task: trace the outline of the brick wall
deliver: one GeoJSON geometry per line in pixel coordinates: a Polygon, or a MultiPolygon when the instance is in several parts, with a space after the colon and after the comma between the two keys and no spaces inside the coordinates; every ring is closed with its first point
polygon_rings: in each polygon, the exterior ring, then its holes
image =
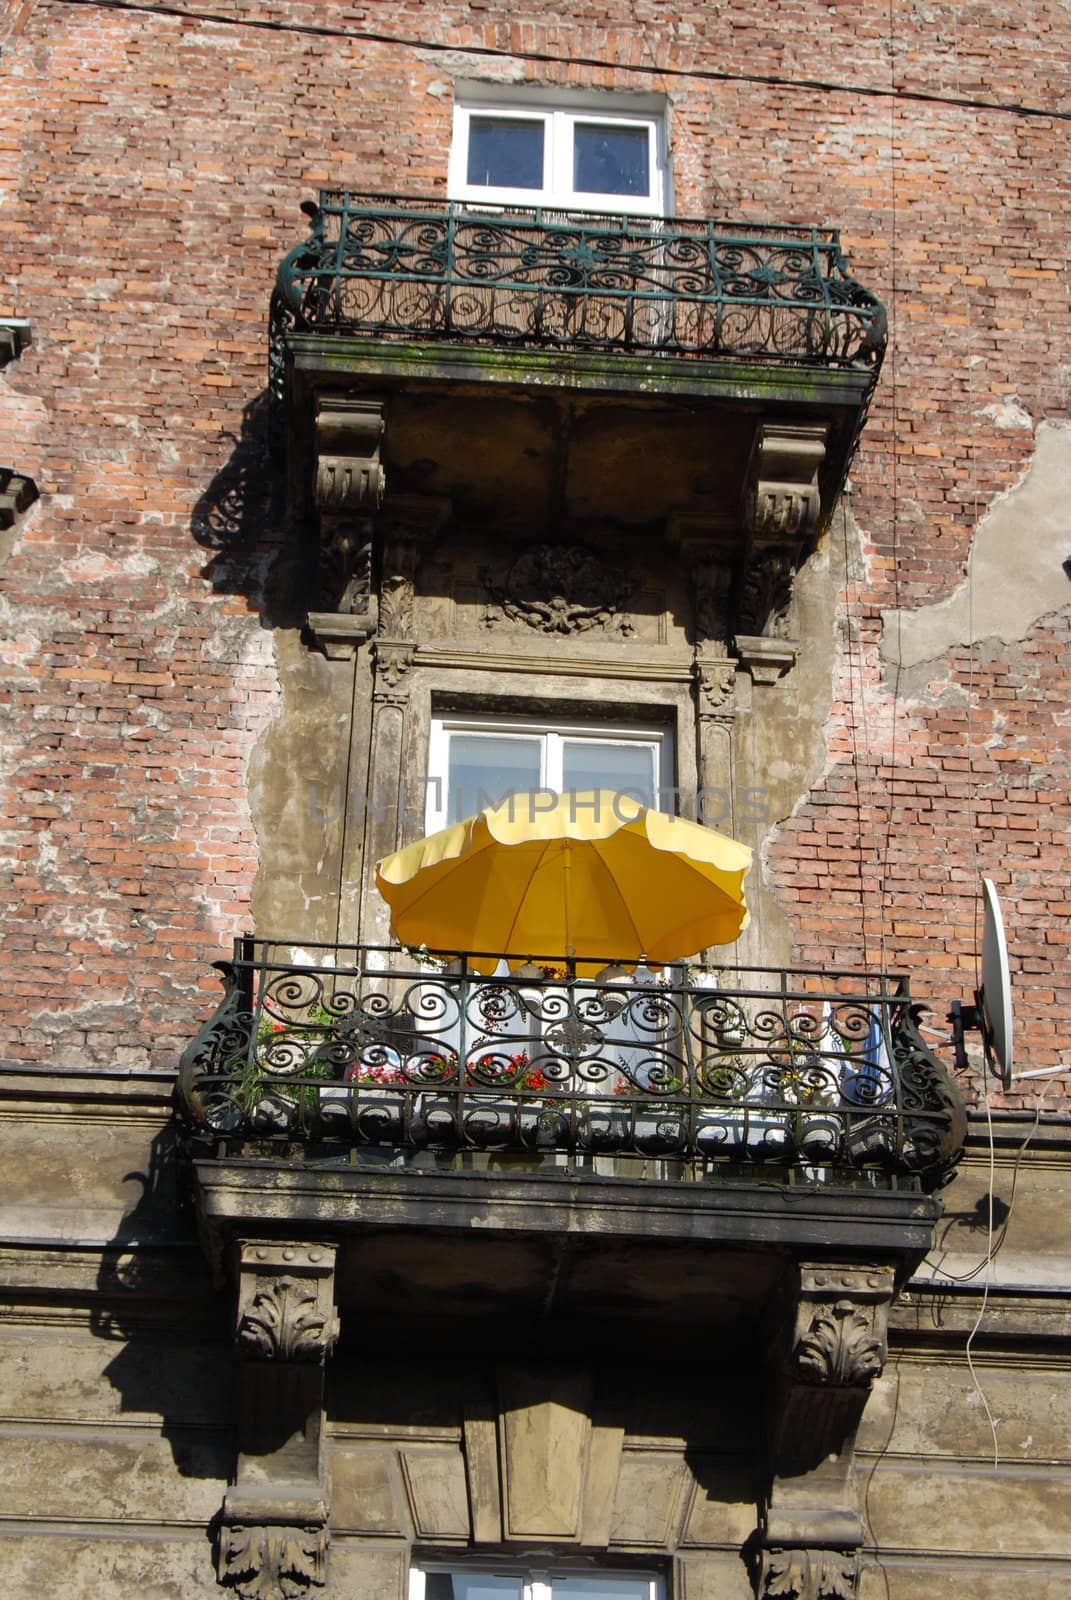
{"type": "Polygon", "coordinates": [[[1019,480],[1033,455],[1032,422],[1068,419],[1065,125],[1049,116],[963,104],[969,100],[1070,111],[1064,6],[900,6],[865,3],[693,5],[616,1],[570,5],[568,22],[504,3],[376,5],[215,3],[215,21],[48,1],[0,12],[0,241],[5,266],[0,311],[33,319],[34,347],[0,376],[0,462],[34,476],[42,495],[3,571],[0,840],[8,979],[0,988],[0,1053],[28,1060],[168,1065],[216,986],[206,966],[245,919],[257,858],[245,778],[250,753],[278,703],[270,631],[262,624],[262,582],[281,531],[262,468],[266,304],[278,258],[303,235],[298,203],[324,184],[417,193],[444,189],[453,75],[662,90],[671,97],[677,210],[840,225],[859,277],[890,303],[894,339],[855,470],[850,525],[833,529],[844,545],[841,650],[826,777],[770,844],[768,869],[798,932],[799,956],[904,963],[942,1003],[973,986],[976,878],[984,870],[1006,891],[1028,1065],[1055,1063],[1071,1006],[1067,977],[1068,664],[1066,605],[1014,644],[955,649],[935,693],[903,697],[879,658],[883,609],[931,604],[961,583],[974,528],[993,499],[1019,480]],[[454,51],[359,37],[371,29],[454,51]]]}

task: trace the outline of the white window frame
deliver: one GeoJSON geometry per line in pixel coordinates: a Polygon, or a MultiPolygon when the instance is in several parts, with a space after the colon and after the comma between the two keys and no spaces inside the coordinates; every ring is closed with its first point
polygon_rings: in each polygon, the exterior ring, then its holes
{"type": "Polygon", "coordinates": [[[510,92],[498,86],[473,86],[466,90],[460,86],[455,103],[448,173],[448,198],[478,204],[547,208],[575,212],[612,213],[661,218],[669,214],[671,197],[664,103],[655,97],[606,97],[593,94],[560,99],[532,89],[510,92]],[[573,132],[577,124],[593,124],[647,129],[650,191],[647,196],[591,193],[573,188],[573,132]],[[470,184],[467,175],[471,119],[475,116],[495,116],[515,120],[540,122],[544,128],[544,163],[542,188],[523,189],[470,184]]]}
{"type": "Polygon", "coordinates": [[[408,1600],[426,1600],[426,1577],[429,1572],[466,1573],[518,1578],[522,1581],[522,1600],[554,1600],[554,1580],[574,1578],[624,1578],[647,1583],[647,1600],[666,1600],[666,1585],[662,1575],[647,1569],[631,1570],[624,1568],[592,1569],[562,1566],[536,1568],[523,1566],[506,1560],[498,1561],[491,1558],[485,1560],[473,1560],[413,1562],[410,1568],[408,1600]]]}
{"type": "MultiPolygon", "coordinates": [[[[449,773],[449,740],[453,733],[480,733],[537,737],[541,740],[540,788],[561,794],[562,790],[564,742],[634,744],[651,750],[654,755],[656,809],[677,809],[662,803],[670,796],[675,779],[674,738],[670,727],[618,723],[597,718],[556,721],[494,714],[467,714],[463,712],[433,713],[429,745],[425,831],[430,834],[446,826],[450,796],[449,773]]],[[[475,794],[472,798],[472,811],[477,810],[475,794]]]]}

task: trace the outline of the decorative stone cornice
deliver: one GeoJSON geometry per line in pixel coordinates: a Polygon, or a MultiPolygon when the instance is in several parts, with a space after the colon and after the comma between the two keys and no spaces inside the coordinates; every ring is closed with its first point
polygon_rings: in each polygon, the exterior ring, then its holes
{"type": "Polygon", "coordinates": [[[333,1244],[286,1244],[268,1241],[247,1241],[240,1246],[239,1288],[236,1337],[240,1353],[258,1360],[322,1362],[330,1352],[338,1336],[338,1321],[333,1308],[333,1280],[335,1249],[333,1244]]]}
{"type": "Polygon", "coordinates": [[[858,1585],[858,1558],[854,1551],[840,1551],[801,1548],[797,1549],[767,1549],[761,1553],[756,1591],[759,1600],[854,1600],[858,1585]]]}
{"type": "Polygon", "coordinates": [[[818,526],[822,511],[818,474],[826,453],[827,424],[794,424],[763,422],[757,428],[745,482],[743,506],[746,527],[753,536],[762,539],[806,536],[818,526]]]}
{"type": "Polygon", "coordinates": [[[737,653],[741,666],[749,672],[753,682],[759,685],[771,685],[794,666],[799,654],[799,645],[797,640],[769,638],[762,636],[735,634],[733,638],[733,646],[737,653]]]}
{"type": "Polygon", "coordinates": [[[364,396],[330,396],[322,396],[317,405],[315,424],[316,445],[315,502],[322,510],[335,511],[342,509],[376,512],[382,504],[386,486],[385,471],[380,461],[380,453],[385,427],[385,404],[383,400],[364,396]]]}

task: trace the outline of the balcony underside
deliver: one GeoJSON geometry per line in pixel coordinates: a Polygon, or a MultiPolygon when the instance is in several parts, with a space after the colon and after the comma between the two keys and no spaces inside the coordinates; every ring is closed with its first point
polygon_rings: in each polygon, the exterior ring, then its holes
{"type": "Polygon", "coordinates": [[[703,1326],[705,1338],[728,1352],[747,1342],[793,1258],[851,1260],[893,1267],[902,1282],[928,1250],[940,1205],[920,1193],[719,1182],[688,1184],[554,1171],[377,1169],[344,1162],[297,1166],[282,1156],[272,1159],[198,1159],[194,1164],[196,1203],[211,1252],[219,1261],[240,1238],[313,1238],[337,1242],[338,1303],[360,1310],[361,1322],[397,1324],[415,1316],[446,1325],[486,1317],[519,1330],[544,1323],[581,1323],[594,1333],[623,1319],[638,1326],[703,1326]]]}

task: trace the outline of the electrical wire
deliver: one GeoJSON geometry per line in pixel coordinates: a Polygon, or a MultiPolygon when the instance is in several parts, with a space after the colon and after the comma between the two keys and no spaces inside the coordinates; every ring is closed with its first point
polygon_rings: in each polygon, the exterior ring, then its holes
{"type": "Polygon", "coordinates": [[[822,93],[940,105],[1020,117],[1071,121],[1071,111],[1022,102],[949,95],[935,91],[906,89],[822,79],[701,68],[636,66],[601,57],[577,56],[564,57],[545,51],[506,48],[472,42],[460,44],[373,30],[252,17],[233,17],[211,11],[136,0],[44,0],[55,5],[139,13],[219,26],[387,45],[421,51],[513,61],[522,60],[538,64],[569,65],[647,77],[653,70],[667,78],[719,83],[740,83],[792,91],[809,90],[822,93]]]}

